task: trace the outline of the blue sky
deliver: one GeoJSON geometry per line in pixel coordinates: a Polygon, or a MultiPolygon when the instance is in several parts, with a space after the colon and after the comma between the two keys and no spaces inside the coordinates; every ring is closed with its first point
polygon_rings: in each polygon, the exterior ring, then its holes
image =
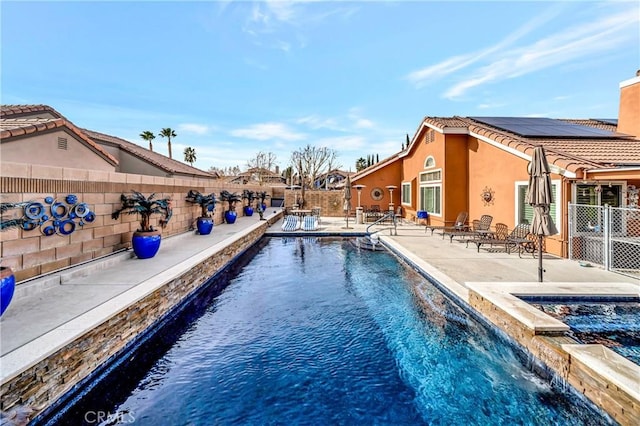
{"type": "MultiPolygon", "coordinates": [[[[555,118],[617,118],[620,82],[632,78],[640,67],[640,3],[636,1],[497,2],[365,1],[200,1],[20,2],[1,1],[2,104],[48,104],[79,126],[148,146],[138,135],[148,129],[157,135],[162,127],[174,128],[173,157],[182,161],[185,146],[195,147],[198,168],[241,166],[260,151],[275,153],[281,169],[289,165],[291,152],[307,145],[336,149],[342,169],[355,171],[355,160],[373,154],[382,159],[400,150],[407,133],[412,137],[424,116],[541,116],[555,118]]],[[[153,149],[167,155],[166,140],[156,136],[153,149]]]]}

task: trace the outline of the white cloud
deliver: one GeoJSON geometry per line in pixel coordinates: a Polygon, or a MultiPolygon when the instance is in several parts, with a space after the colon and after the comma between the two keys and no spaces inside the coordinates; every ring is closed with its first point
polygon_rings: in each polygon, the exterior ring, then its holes
{"type": "Polygon", "coordinates": [[[344,127],[340,126],[334,118],[323,118],[316,115],[312,115],[303,117],[296,120],[296,123],[305,125],[314,130],[325,129],[337,131],[347,131],[344,127]]]}
{"type": "Polygon", "coordinates": [[[233,130],[229,133],[233,136],[237,137],[263,141],[266,140],[294,141],[298,141],[306,139],[306,134],[298,133],[288,128],[285,124],[279,123],[261,123],[252,125],[246,128],[233,130]]]}
{"type": "Polygon", "coordinates": [[[432,81],[457,72],[476,64],[482,64],[479,68],[465,76],[464,80],[448,88],[444,94],[444,98],[453,99],[462,96],[471,89],[493,82],[518,77],[551,67],[569,64],[577,60],[615,52],[623,44],[633,38],[637,39],[637,25],[640,20],[637,5],[632,5],[631,9],[606,16],[600,13],[599,18],[591,22],[577,24],[567,27],[554,34],[549,34],[527,45],[514,46],[515,42],[556,16],[562,5],[555,5],[542,15],[536,17],[496,44],[480,51],[463,55],[457,55],[441,62],[410,73],[405,78],[418,87],[422,87],[432,81]],[[636,34],[632,30],[635,26],[636,34]]]}
{"type": "Polygon", "coordinates": [[[186,123],[178,125],[178,130],[182,132],[200,135],[204,135],[209,133],[210,129],[208,126],[199,124],[191,123],[186,123]]]}

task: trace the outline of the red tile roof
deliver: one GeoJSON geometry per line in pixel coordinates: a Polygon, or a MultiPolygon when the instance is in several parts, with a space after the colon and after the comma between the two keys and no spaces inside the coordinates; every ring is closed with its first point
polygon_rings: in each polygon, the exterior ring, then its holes
{"type": "MultiPolygon", "coordinates": [[[[574,172],[580,169],[608,169],[622,167],[635,167],[640,166],[640,139],[622,135],[618,137],[596,139],[564,138],[539,138],[523,137],[465,117],[456,116],[454,117],[425,117],[414,137],[407,152],[418,143],[416,139],[424,125],[438,129],[446,133],[450,130],[467,133],[473,133],[526,154],[530,156],[535,146],[544,146],[549,162],[563,169],[574,172]]],[[[577,120],[573,119],[563,119],[562,121],[584,125],[614,132],[617,130],[615,125],[596,119],[577,120]]]]}
{"type": "Polygon", "coordinates": [[[90,138],[101,142],[117,146],[121,149],[147,162],[152,164],[168,173],[207,178],[219,178],[218,174],[206,172],[176,160],[171,159],[164,155],[147,149],[124,139],[109,135],[86,129],[82,129],[90,138]]]}
{"type": "MultiPolygon", "coordinates": [[[[109,162],[114,165],[119,165],[118,160],[89,138],[72,123],[63,118],[4,118],[7,116],[3,115],[0,121],[0,139],[4,140],[56,129],[66,129],[77,137],[92,150],[109,162]]],[[[2,106],[0,110],[4,113],[6,107],[2,106]]]]}
{"type": "Polygon", "coordinates": [[[57,118],[64,118],[64,116],[51,107],[46,105],[39,104],[37,105],[2,105],[0,109],[0,117],[5,118],[16,118],[23,115],[32,115],[35,113],[44,112],[49,113],[57,118]]]}

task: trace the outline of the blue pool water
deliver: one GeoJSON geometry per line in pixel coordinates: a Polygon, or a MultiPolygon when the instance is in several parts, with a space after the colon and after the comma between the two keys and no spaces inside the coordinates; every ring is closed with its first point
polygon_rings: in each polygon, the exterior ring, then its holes
{"type": "Polygon", "coordinates": [[[266,239],[250,262],[240,265],[234,275],[213,291],[201,295],[195,305],[159,333],[58,420],[65,424],[95,424],[96,413],[108,413],[109,418],[101,424],[128,423],[139,425],[370,425],[486,425],[592,425],[607,424],[607,419],[568,394],[560,392],[525,367],[523,357],[453,303],[417,273],[403,265],[389,252],[358,251],[351,243],[337,239],[266,239]],[[416,302],[414,287],[430,298],[423,306],[416,302]]]}
{"type": "Polygon", "coordinates": [[[608,347],[637,364],[640,365],[640,300],[592,300],[586,297],[581,300],[572,299],[560,300],[533,300],[529,302],[535,307],[567,324],[571,330],[571,335],[582,343],[593,343],[602,344],[608,347]]]}

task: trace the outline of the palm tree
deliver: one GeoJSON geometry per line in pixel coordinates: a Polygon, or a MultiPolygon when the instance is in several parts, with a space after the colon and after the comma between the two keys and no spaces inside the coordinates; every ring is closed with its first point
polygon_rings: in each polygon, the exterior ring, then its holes
{"type": "Polygon", "coordinates": [[[140,137],[144,140],[149,142],[149,150],[152,151],[153,151],[152,140],[155,139],[155,135],[150,131],[145,131],[140,134],[140,137]]]}
{"type": "Polygon", "coordinates": [[[190,147],[186,147],[184,151],[184,156],[185,162],[187,162],[192,166],[194,165],[193,164],[196,160],[196,152],[194,148],[190,147]]]}
{"type": "Polygon", "coordinates": [[[174,138],[177,136],[174,130],[170,128],[163,128],[160,133],[161,138],[162,137],[166,137],[168,140],[168,150],[169,158],[172,158],[171,139],[173,136],[174,138]]]}

